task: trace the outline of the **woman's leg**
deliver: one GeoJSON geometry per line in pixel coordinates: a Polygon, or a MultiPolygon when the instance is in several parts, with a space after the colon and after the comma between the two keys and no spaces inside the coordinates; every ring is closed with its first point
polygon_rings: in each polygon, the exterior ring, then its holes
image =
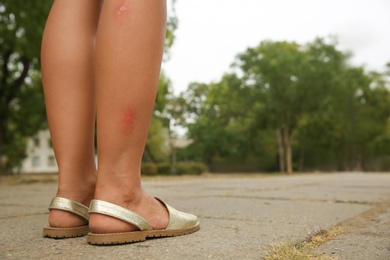
{"type": "MultiPolygon", "coordinates": [[[[154,228],[160,229],[165,228],[168,222],[168,214],[164,206],[144,191],[141,186],[140,171],[141,161],[147,136],[149,125],[153,110],[162,57],[166,22],[166,0],[104,0],[97,33],[95,62],[97,95],[97,124],[98,146],[98,179],[94,198],[107,201],[129,209],[144,217],[154,228]]],[[[90,230],[95,233],[128,231],[136,229],[129,224],[110,217],[98,214],[90,214],[90,230]]]]}
{"type": "MultiPolygon", "coordinates": [[[[53,5],[45,28],[42,45],[42,75],[47,113],[53,145],[59,169],[59,184],[57,196],[64,197],[88,205],[93,196],[96,182],[96,169],[94,159],[94,132],[95,110],[94,73],[93,67],[94,43],[100,9],[100,0],[56,0],[53,5]]],[[[52,209],[49,216],[49,222],[52,227],[72,227],[85,224],[84,220],[70,213],[52,209]]]]}

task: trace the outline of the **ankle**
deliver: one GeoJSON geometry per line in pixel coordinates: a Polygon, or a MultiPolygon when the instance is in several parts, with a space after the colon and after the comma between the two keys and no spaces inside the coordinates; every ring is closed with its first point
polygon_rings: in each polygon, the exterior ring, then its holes
{"type": "Polygon", "coordinates": [[[114,203],[118,203],[122,206],[127,207],[130,205],[139,205],[147,194],[143,189],[141,185],[131,185],[123,183],[104,182],[98,181],[97,186],[96,184],[95,194],[94,198],[97,199],[106,201],[114,203]]]}
{"type": "MultiPolygon", "coordinates": [[[[64,171],[60,173],[60,179],[58,188],[56,196],[66,198],[80,203],[86,206],[89,206],[91,200],[93,199],[95,190],[96,182],[96,174],[92,172],[88,174],[83,173],[83,175],[75,175],[75,172],[64,172],[64,171]]],[[[87,221],[76,215],[72,213],[67,212],[60,210],[50,210],[49,219],[49,225],[52,227],[66,228],[85,225],[87,221]]]]}
{"type": "Polygon", "coordinates": [[[95,192],[96,182],[96,173],[83,174],[77,175],[74,174],[72,175],[61,172],[59,180],[58,189],[56,196],[74,200],[88,206],[90,201],[93,197],[95,192]]]}
{"type": "Polygon", "coordinates": [[[97,182],[95,192],[95,198],[104,200],[104,199],[108,200],[110,198],[121,198],[128,203],[134,203],[140,200],[145,194],[141,184],[141,180],[140,175],[138,172],[131,169],[126,170],[120,169],[113,169],[110,171],[104,171],[102,166],[99,170],[97,182]]]}

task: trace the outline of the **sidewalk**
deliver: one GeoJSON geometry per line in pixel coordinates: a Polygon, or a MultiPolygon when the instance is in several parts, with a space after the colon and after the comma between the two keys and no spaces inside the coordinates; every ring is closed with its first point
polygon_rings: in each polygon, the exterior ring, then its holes
{"type": "Polygon", "coordinates": [[[8,184],[0,184],[0,259],[261,259],[266,255],[271,243],[284,243],[304,238],[321,230],[328,230],[340,223],[344,228],[344,232],[318,248],[318,252],[324,251],[328,256],[340,259],[390,259],[390,174],[370,174],[340,173],[338,174],[314,174],[290,176],[265,176],[198,177],[147,179],[144,183],[145,188],[154,195],[162,198],[169,204],[178,209],[196,214],[201,218],[201,230],[191,235],[179,237],[147,240],[146,242],[115,246],[92,246],[87,244],[85,238],[66,239],[60,240],[46,239],[41,236],[42,228],[47,222],[47,207],[56,190],[56,183],[8,184]]]}

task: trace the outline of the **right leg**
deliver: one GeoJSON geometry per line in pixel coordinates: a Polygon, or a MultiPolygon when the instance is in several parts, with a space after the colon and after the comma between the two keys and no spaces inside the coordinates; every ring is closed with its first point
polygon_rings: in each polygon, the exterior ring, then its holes
{"type": "MultiPolygon", "coordinates": [[[[57,196],[77,201],[87,206],[94,195],[96,180],[96,168],[94,158],[94,140],[95,102],[93,56],[95,35],[100,12],[100,0],[56,0],[53,5],[45,29],[42,44],[42,76],[48,120],[54,149],[59,170],[59,184],[57,196]]],[[[83,225],[85,221],[73,214],[57,210],[50,210],[49,223],[51,227],[71,227],[83,225]]]]}
{"type": "MultiPolygon", "coordinates": [[[[155,100],[163,50],[166,19],[166,5],[165,0],[104,0],[103,4],[97,34],[95,58],[97,101],[97,125],[99,170],[95,198],[113,203],[132,210],[145,218],[156,229],[162,229],[166,227],[168,222],[168,213],[163,205],[143,190],[140,175],[141,162],[155,100]]],[[[90,214],[90,228],[93,233],[105,233],[129,231],[135,228],[122,221],[99,214],[90,214]]]]}

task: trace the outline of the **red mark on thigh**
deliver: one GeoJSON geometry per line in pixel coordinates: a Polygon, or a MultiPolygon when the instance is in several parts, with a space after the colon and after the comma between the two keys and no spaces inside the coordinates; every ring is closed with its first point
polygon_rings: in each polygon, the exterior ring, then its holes
{"type": "Polygon", "coordinates": [[[114,10],[114,17],[116,17],[118,19],[123,19],[125,17],[129,16],[130,10],[130,5],[128,1],[122,0],[116,6],[114,10]]]}

